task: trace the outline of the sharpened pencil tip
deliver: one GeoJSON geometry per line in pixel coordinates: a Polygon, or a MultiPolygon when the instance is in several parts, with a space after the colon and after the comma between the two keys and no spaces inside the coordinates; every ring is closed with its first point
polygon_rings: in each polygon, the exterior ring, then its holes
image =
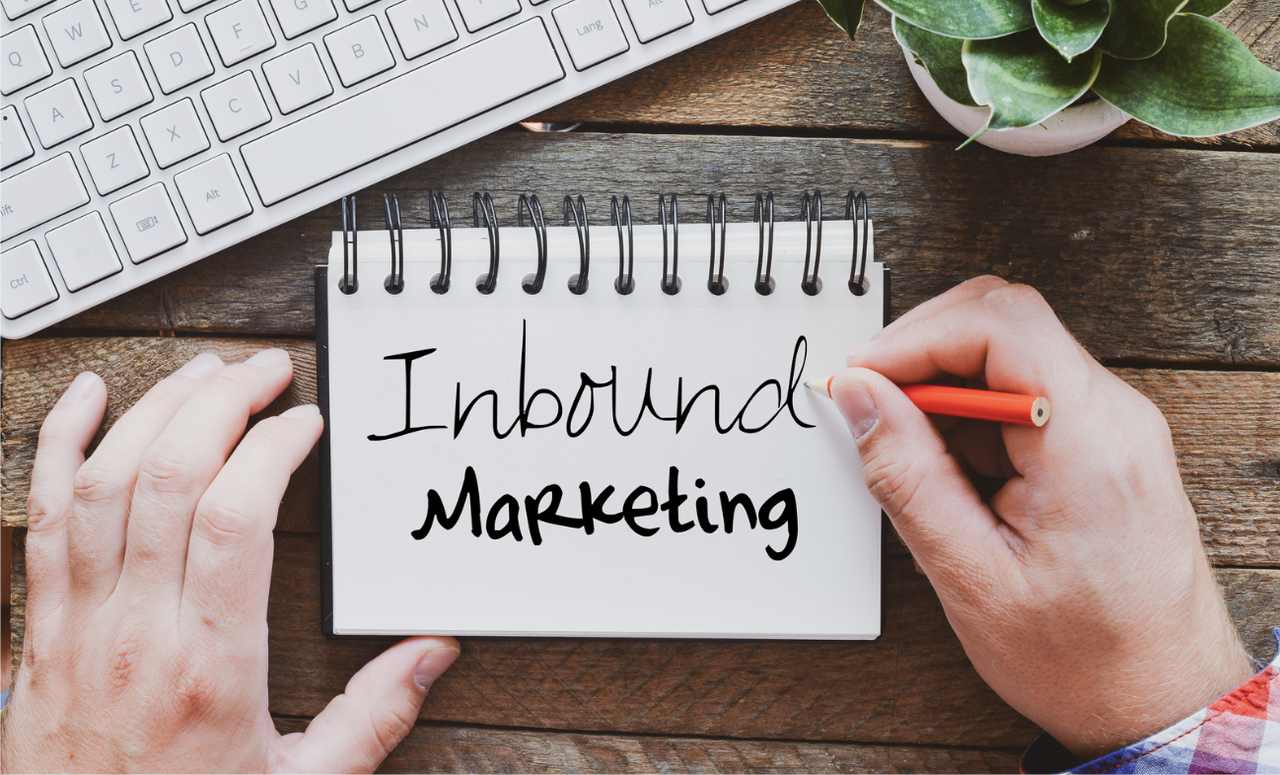
{"type": "Polygon", "coordinates": [[[814,392],[829,398],[831,397],[830,388],[831,377],[823,379],[806,379],[803,383],[805,387],[814,392]]]}

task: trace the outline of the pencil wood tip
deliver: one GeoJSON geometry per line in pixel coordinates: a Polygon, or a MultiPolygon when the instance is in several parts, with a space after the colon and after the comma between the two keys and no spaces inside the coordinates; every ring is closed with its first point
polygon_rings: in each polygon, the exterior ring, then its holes
{"type": "Polygon", "coordinates": [[[830,388],[833,377],[827,377],[820,379],[808,379],[804,380],[804,386],[812,391],[828,398],[832,397],[830,388]]]}
{"type": "Polygon", "coordinates": [[[1051,406],[1049,400],[1044,397],[1038,397],[1032,402],[1031,415],[1031,420],[1035,427],[1042,427],[1049,421],[1051,414],[1051,406]]]}

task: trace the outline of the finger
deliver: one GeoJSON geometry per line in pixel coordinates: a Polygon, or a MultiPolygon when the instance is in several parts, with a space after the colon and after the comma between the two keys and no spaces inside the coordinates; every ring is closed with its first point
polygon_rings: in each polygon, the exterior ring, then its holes
{"type": "Polygon", "coordinates": [[[883,508],[916,559],[939,588],[969,594],[983,592],[1010,554],[999,520],[984,503],[956,460],[947,453],[944,441],[926,417],[896,386],[879,374],[863,369],[851,369],[836,377],[832,385],[832,396],[850,426],[862,459],[867,486],[883,508]]]}
{"type": "Polygon", "coordinates": [[[980,298],[995,289],[1009,285],[1005,279],[992,275],[980,275],[956,285],[939,295],[928,299],[905,313],[888,326],[886,330],[902,328],[933,316],[942,310],[976,298],[980,298]]]}
{"type": "Polygon", "coordinates": [[[1048,395],[1056,407],[1059,399],[1083,392],[1083,383],[1088,377],[1087,358],[1039,294],[1027,286],[1007,285],[956,305],[941,309],[926,320],[885,333],[849,357],[848,365],[876,370],[898,384],[920,383],[945,375],[982,379],[992,389],[1048,395]]]}
{"type": "Polygon", "coordinates": [[[411,638],[399,643],[372,660],[352,677],[344,693],[334,698],[310,724],[302,737],[291,741],[287,762],[290,769],[300,771],[345,772],[372,772],[412,728],[431,685],[458,657],[460,648],[456,640],[449,638],[411,638]]]}
{"type": "Polygon", "coordinates": [[[263,350],[243,362],[225,366],[185,402],[143,456],[130,508],[122,582],[132,587],[170,591],[176,601],[183,581],[192,516],[196,505],[244,431],[249,417],[264,408],[286,387],[291,377],[291,362],[283,349],[263,350]]]}
{"type": "Polygon", "coordinates": [[[950,453],[962,461],[977,475],[993,479],[1007,479],[1019,474],[1010,461],[1004,443],[1003,430],[999,424],[979,421],[965,420],[941,432],[950,453]]]}
{"type": "Polygon", "coordinates": [[[75,479],[75,495],[68,520],[68,547],[72,584],[79,598],[92,603],[104,599],[118,582],[123,560],[128,509],[141,457],[184,401],[212,374],[222,368],[223,363],[215,354],[205,352],[200,354],[154,386],[114,424],[78,472],[75,479]]]}
{"type": "Polygon", "coordinates": [[[67,551],[67,524],[76,472],[84,460],[84,453],[101,423],[106,408],[106,388],[96,373],[84,372],[76,377],[51,409],[40,429],[27,504],[26,569],[28,589],[28,626],[62,605],[69,590],[70,576],[67,551]]]}
{"type": "Polygon", "coordinates": [[[290,478],[320,437],[323,422],[315,405],[296,406],[280,415],[257,423],[240,443],[197,504],[192,527],[183,586],[183,616],[190,622],[211,622],[221,631],[247,624],[265,626],[272,560],[272,531],[278,510],[290,478]]]}

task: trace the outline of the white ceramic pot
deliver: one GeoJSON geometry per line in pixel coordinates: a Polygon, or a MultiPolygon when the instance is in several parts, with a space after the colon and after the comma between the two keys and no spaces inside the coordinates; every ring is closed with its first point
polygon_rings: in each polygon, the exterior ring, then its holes
{"type": "MultiPolygon", "coordinates": [[[[1070,107],[1037,126],[986,132],[975,141],[981,144],[1003,152],[1029,156],[1048,156],[1070,152],[1098,141],[1128,121],[1128,115],[1101,99],[1070,107]]],[[[950,124],[967,137],[980,129],[987,121],[988,109],[970,106],[955,101],[940,90],[926,68],[916,62],[913,55],[904,48],[904,54],[913,78],[934,109],[950,124]]]]}

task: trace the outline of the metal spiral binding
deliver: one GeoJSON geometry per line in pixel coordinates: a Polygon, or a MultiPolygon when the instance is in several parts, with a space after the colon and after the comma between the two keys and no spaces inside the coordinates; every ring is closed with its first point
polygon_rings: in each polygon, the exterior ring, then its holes
{"type": "Polygon", "coordinates": [[[384,205],[390,250],[390,273],[384,281],[384,288],[389,294],[400,294],[404,288],[404,256],[403,233],[398,197],[394,194],[390,195],[384,194],[384,205]]]}
{"type": "Polygon", "coordinates": [[[815,190],[812,195],[806,191],[802,198],[801,215],[805,221],[806,246],[801,285],[802,290],[809,296],[817,295],[822,287],[819,271],[822,246],[823,210],[823,201],[821,191],[815,190]],[[813,224],[815,220],[817,224],[816,233],[816,247],[812,243],[813,224]],[[811,252],[813,266],[812,275],[810,271],[811,252]]]}
{"type": "Polygon", "coordinates": [[[477,290],[483,294],[491,294],[496,289],[500,251],[498,222],[493,199],[490,193],[486,191],[473,193],[472,201],[473,207],[473,228],[479,228],[482,213],[488,236],[490,257],[488,271],[477,279],[476,284],[477,290]]]}
{"type": "MultiPolygon", "coordinates": [[[[822,192],[816,190],[803,192],[799,214],[805,223],[805,249],[801,285],[804,294],[815,296],[824,289],[820,274],[825,213],[822,192]]],[[[852,222],[853,234],[848,289],[858,297],[870,290],[866,274],[870,256],[870,208],[866,193],[850,189],[845,199],[844,218],[852,222]]],[[[727,245],[727,202],[724,193],[707,195],[706,217],[709,233],[707,290],[717,296],[727,293],[729,282],[725,272],[727,245]]],[[[772,191],[755,194],[753,220],[758,230],[758,248],[753,287],[758,294],[771,295],[777,288],[772,274],[775,224],[775,199],[772,191]]],[[[657,196],[662,243],[661,291],[671,296],[679,293],[683,284],[679,275],[679,201],[675,192],[657,196]]],[[[634,227],[630,197],[613,195],[610,204],[610,225],[616,229],[618,242],[618,271],[612,287],[620,296],[635,292],[634,227]]],[[[524,277],[521,288],[528,294],[542,292],[549,267],[549,238],[544,210],[537,194],[519,194],[516,224],[533,228],[537,249],[537,271],[524,277]]],[[[476,279],[476,289],[484,295],[496,291],[501,253],[499,224],[493,196],[487,191],[472,194],[472,226],[487,230],[489,249],[488,270],[476,279]]],[[[591,253],[589,215],[584,195],[565,195],[562,200],[564,226],[574,226],[579,246],[579,271],[569,278],[568,287],[575,296],[587,293],[591,253]]],[[[430,227],[439,231],[440,267],[428,285],[435,294],[449,292],[453,265],[453,234],[448,200],[444,192],[430,191],[430,227]]],[[[390,255],[390,271],[382,284],[388,293],[401,294],[406,287],[406,263],[404,233],[400,204],[396,194],[383,194],[390,255]]],[[[358,236],[356,196],[347,194],[340,201],[343,236],[343,272],[337,287],[344,295],[358,292],[358,236]]]]}
{"type": "Polygon", "coordinates": [[[611,208],[610,223],[617,228],[619,271],[614,283],[615,290],[622,295],[630,294],[634,289],[634,237],[630,201],[627,195],[622,196],[621,203],[615,194],[611,199],[611,208]],[[624,253],[623,230],[624,224],[626,229],[625,273],[624,272],[624,253]]]}
{"type": "Polygon", "coordinates": [[[520,227],[524,226],[524,213],[528,211],[530,221],[534,231],[538,252],[536,273],[525,277],[522,282],[522,287],[528,294],[536,294],[540,292],[545,281],[548,263],[548,253],[546,225],[542,206],[536,194],[529,195],[521,194],[518,201],[517,222],[520,227]]]}
{"type": "Polygon", "coordinates": [[[772,192],[755,194],[754,220],[758,225],[758,255],[754,288],[760,295],[770,295],[776,287],[771,276],[774,239],[774,198],[772,192]],[[768,241],[766,252],[765,234],[766,218],[768,227],[768,241]]]}
{"type": "Polygon", "coordinates": [[[452,258],[452,230],[447,197],[443,192],[431,191],[429,195],[432,227],[438,229],[439,233],[441,257],[440,271],[430,280],[429,287],[434,293],[441,294],[445,293],[449,290],[451,282],[452,258]]]}
{"type": "Polygon", "coordinates": [[[718,197],[718,210],[716,197],[708,194],[707,201],[707,214],[706,219],[709,227],[710,239],[708,281],[707,286],[709,291],[714,295],[723,295],[727,290],[727,280],[724,275],[724,269],[726,246],[726,198],[722,192],[718,197]],[[717,242],[716,232],[717,220],[719,225],[719,248],[718,265],[716,256],[717,242]]]}
{"type": "Polygon", "coordinates": [[[679,227],[679,217],[678,196],[673,192],[670,196],[670,212],[668,213],[665,195],[660,194],[658,202],[660,223],[662,228],[663,256],[662,276],[660,286],[663,292],[669,295],[675,295],[680,291],[681,283],[678,273],[679,227]],[[668,223],[670,219],[672,238],[670,249],[670,273],[668,273],[668,255],[669,251],[668,236],[668,223]]]}
{"type": "Polygon", "coordinates": [[[851,266],[848,284],[849,290],[856,296],[863,296],[869,290],[865,277],[868,253],[870,214],[868,198],[864,192],[850,190],[846,199],[845,218],[853,221],[854,243],[851,249],[851,266]],[[861,225],[861,235],[859,240],[858,233],[858,226],[861,225]]]}
{"type": "Polygon", "coordinates": [[[356,202],[354,194],[342,197],[341,204],[341,213],[343,236],[343,275],[339,282],[339,290],[345,294],[354,294],[358,288],[358,232],[356,218],[356,202]]]}
{"type": "Polygon", "coordinates": [[[584,294],[588,287],[590,252],[590,244],[589,225],[585,201],[583,195],[578,195],[575,201],[571,195],[565,195],[562,202],[563,210],[564,225],[568,227],[571,217],[577,234],[580,254],[579,272],[569,278],[568,287],[571,292],[576,295],[584,294]]]}

